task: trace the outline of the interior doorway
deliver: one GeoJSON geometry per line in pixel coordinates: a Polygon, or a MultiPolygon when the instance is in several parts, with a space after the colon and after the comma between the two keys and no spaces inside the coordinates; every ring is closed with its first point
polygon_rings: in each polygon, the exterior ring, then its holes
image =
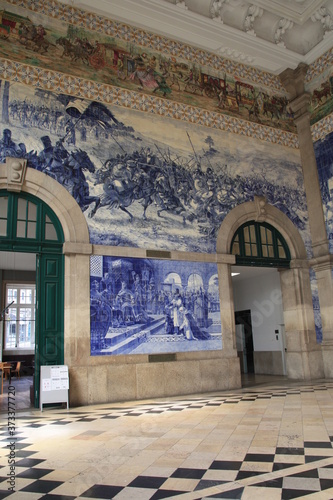
{"type": "MultiPolygon", "coordinates": [[[[6,309],[1,322],[1,345],[0,360],[10,364],[15,369],[19,362],[19,373],[11,382],[15,385],[16,401],[17,409],[25,409],[31,407],[33,399],[32,394],[35,359],[35,319],[36,303],[35,299],[36,277],[36,254],[32,253],[0,251],[1,312],[6,309]]],[[[8,376],[4,381],[4,391],[0,399],[0,408],[5,411],[7,403],[6,387],[9,383],[8,376]]]]}
{"type": "Polygon", "coordinates": [[[246,374],[283,376],[286,374],[285,359],[284,330],[284,315],[280,275],[277,269],[258,267],[232,266],[232,278],[235,314],[237,350],[240,360],[242,373],[246,374]]]}
{"type": "Polygon", "coordinates": [[[242,311],[235,311],[235,320],[237,336],[237,344],[240,349],[238,352],[240,358],[241,366],[241,373],[248,374],[254,374],[254,358],[253,335],[252,329],[251,310],[244,310],[242,311]]]}

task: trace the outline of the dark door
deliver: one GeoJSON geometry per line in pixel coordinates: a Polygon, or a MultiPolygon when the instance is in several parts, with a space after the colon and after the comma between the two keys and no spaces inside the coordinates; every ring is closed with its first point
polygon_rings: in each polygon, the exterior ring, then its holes
{"type": "Polygon", "coordinates": [[[34,381],[35,393],[35,408],[39,407],[40,366],[45,365],[62,365],[64,361],[64,295],[63,270],[64,264],[63,259],[63,255],[51,254],[37,254],[36,299],[36,332],[35,365],[35,377],[34,381]]]}
{"type": "Polygon", "coordinates": [[[235,312],[235,321],[236,325],[244,325],[244,337],[245,342],[244,349],[244,355],[246,358],[247,373],[254,373],[254,369],[253,338],[252,331],[251,310],[245,310],[243,311],[239,311],[235,312]]]}

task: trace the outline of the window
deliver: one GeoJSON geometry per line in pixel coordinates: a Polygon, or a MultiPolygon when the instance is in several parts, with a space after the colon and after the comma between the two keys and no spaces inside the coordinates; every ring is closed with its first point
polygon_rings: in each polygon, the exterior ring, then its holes
{"type": "Polygon", "coordinates": [[[273,227],[266,223],[262,224],[252,221],[241,226],[234,235],[231,245],[231,253],[236,256],[236,264],[241,265],[258,266],[289,267],[290,259],[290,254],[289,249],[282,235],[273,227]]]}
{"type": "Polygon", "coordinates": [[[11,304],[6,313],[4,322],[5,326],[5,349],[35,349],[35,318],[36,292],[34,284],[6,284],[6,305],[11,304]]]}
{"type": "Polygon", "coordinates": [[[52,210],[38,199],[33,196],[26,193],[9,193],[5,191],[0,191],[0,231],[1,245],[3,250],[13,250],[19,240],[22,245],[22,250],[38,253],[51,250],[58,253],[62,252],[63,233],[59,222],[52,210]]]}

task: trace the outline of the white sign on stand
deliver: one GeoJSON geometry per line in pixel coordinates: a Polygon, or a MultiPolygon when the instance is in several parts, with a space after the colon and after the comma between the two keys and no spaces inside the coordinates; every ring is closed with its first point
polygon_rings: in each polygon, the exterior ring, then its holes
{"type": "Polygon", "coordinates": [[[40,410],[43,411],[43,404],[58,403],[67,403],[67,410],[69,407],[69,399],[68,395],[69,389],[69,383],[68,366],[64,365],[46,365],[40,367],[40,410]]]}

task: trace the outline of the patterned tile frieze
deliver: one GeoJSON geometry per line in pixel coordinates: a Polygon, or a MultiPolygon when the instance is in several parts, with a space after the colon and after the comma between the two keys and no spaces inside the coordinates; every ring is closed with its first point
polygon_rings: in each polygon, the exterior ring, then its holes
{"type": "Polygon", "coordinates": [[[310,65],[306,75],[306,83],[310,83],[313,79],[319,76],[326,70],[333,65],[333,48],[329,50],[315,61],[315,62],[310,65]]]}
{"type": "Polygon", "coordinates": [[[118,22],[112,20],[94,13],[90,13],[73,6],[60,4],[54,0],[10,0],[5,3],[24,8],[82,28],[101,33],[106,34],[120,40],[131,42],[143,48],[154,50],[164,54],[207,67],[219,72],[224,72],[233,77],[248,81],[267,88],[273,91],[281,93],[285,93],[278,76],[257,69],[243,64],[237,63],[214,54],[162,36],[158,36],[140,29],[118,22]]]}
{"type": "Polygon", "coordinates": [[[86,99],[102,102],[175,119],[224,131],[294,148],[298,148],[298,139],[296,134],[250,122],[233,117],[187,105],[166,100],[157,96],[151,96],[137,92],[112,86],[57,72],[27,65],[5,59],[0,59],[0,79],[16,82],[50,91],[63,93],[86,99]]]}
{"type": "Polygon", "coordinates": [[[312,132],[313,142],[324,139],[325,137],[333,131],[333,114],[331,114],[320,121],[314,124],[311,128],[312,132]]]}

